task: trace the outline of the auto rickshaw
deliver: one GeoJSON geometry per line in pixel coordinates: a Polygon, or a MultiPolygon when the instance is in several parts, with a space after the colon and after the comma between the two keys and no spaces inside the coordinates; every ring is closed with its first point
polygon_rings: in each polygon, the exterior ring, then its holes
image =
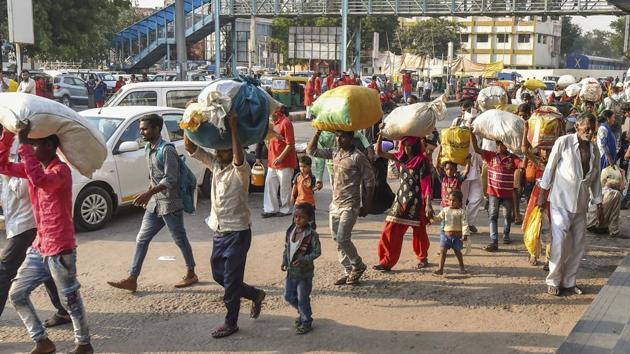
{"type": "Polygon", "coordinates": [[[297,76],[286,76],[284,77],[276,77],[272,78],[271,92],[273,97],[281,103],[290,109],[294,107],[304,107],[304,90],[309,78],[297,76]]]}

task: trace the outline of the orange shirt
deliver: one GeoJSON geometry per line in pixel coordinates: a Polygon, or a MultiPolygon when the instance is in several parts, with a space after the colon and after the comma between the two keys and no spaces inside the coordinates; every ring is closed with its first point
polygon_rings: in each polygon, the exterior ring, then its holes
{"type": "Polygon", "coordinates": [[[297,197],[295,201],[296,206],[297,204],[307,203],[315,207],[316,203],[315,202],[314,194],[314,190],[316,182],[315,177],[311,174],[305,176],[301,173],[298,173],[294,179],[294,183],[297,188],[297,197]]]}

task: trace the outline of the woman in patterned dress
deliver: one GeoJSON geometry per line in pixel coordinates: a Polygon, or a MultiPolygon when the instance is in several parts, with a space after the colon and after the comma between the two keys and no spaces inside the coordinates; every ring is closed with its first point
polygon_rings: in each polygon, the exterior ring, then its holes
{"type": "Polygon", "coordinates": [[[427,259],[429,244],[426,228],[428,217],[433,211],[431,206],[432,190],[432,167],[430,159],[424,153],[424,148],[420,138],[412,137],[405,137],[401,139],[400,150],[394,153],[383,152],[381,143],[382,139],[379,135],[376,145],[376,153],[382,158],[394,160],[400,169],[400,187],[386,220],[383,232],[378,246],[379,264],[374,266],[373,270],[388,271],[399,261],[404,235],[410,226],[413,230],[413,249],[418,261],[417,269],[428,267],[427,259]]]}

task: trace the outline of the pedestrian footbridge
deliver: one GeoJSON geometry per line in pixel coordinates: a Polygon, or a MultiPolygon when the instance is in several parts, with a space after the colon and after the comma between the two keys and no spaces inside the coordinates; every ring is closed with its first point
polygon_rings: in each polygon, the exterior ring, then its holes
{"type": "MultiPolygon", "coordinates": [[[[382,15],[439,17],[448,16],[481,16],[498,17],[502,16],[563,15],[620,15],[630,10],[630,0],[451,0],[184,0],[185,26],[186,42],[194,43],[211,34],[218,28],[236,18],[290,16],[377,16],[382,15]]],[[[120,68],[130,70],[150,67],[166,55],[170,48],[167,44],[175,44],[175,4],[160,10],[117,33],[113,40],[113,45],[120,68]]]]}

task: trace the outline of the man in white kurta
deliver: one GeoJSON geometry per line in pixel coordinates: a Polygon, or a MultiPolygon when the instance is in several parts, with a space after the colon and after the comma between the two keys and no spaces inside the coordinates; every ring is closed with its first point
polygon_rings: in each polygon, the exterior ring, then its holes
{"type": "Polygon", "coordinates": [[[582,290],[576,286],[576,276],[581,259],[585,251],[585,237],[587,214],[589,203],[597,205],[599,215],[603,218],[601,206],[602,198],[599,163],[600,155],[596,146],[592,141],[595,130],[595,117],[590,114],[583,114],[578,119],[576,126],[577,133],[560,137],[554,144],[540,184],[543,193],[538,205],[544,205],[548,191],[551,211],[552,244],[549,265],[550,270],[546,280],[549,294],[558,295],[562,289],[567,289],[576,294],[581,294],[582,290]]]}

